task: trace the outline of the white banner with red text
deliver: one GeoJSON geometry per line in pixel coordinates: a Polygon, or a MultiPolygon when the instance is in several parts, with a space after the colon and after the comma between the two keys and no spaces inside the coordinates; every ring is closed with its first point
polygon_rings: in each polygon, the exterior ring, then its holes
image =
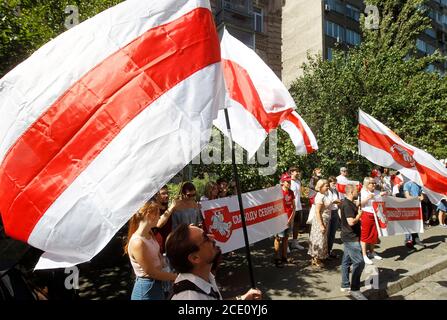
{"type": "Polygon", "coordinates": [[[373,201],[373,207],[376,215],[374,215],[379,236],[383,237],[411,233],[422,233],[424,232],[421,207],[420,202],[417,198],[409,199],[393,197],[384,197],[382,201],[373,201]]]}
{"type": "MultiPolygon", "coordinates": [[[[284,230],[287,226],[288,219],[284,209],[283,198],[280,185],[270,188],[242,194],[242,198],[246,221],[249,243],[251,244],[267,238],[284,230]]],[[[224,198],[201,202],[201,208],[205,227],[209,233],[214,235],[217,244],[221,249],[223,253],[230,252],[245,246],[242,224],[237,195],[224,198]]]]}

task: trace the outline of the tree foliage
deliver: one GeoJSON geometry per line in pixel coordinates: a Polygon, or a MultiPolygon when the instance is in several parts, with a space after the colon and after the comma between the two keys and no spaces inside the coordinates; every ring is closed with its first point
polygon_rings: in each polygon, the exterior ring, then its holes
{"type": "Polygon", "coordinates": [[[428,152],[439,159],[447,158],[447,79],[437,72],[426,72],[427,66],[445,63],[445,59],[438,51],[429,56],[418,56],[416,49],[416,39],[419,34],[430,27],[430,21],[424,8],[425,0],[376,0],[370,2],[378,6],[381,16],[380,26],[378,30],[367,30],[363,27],[364,16],[361,20],[363,39],[362,44],[345,52],[337,49],[331,61],[323,61],[320,56],[309,56],[309,61],[303,65],[304,74],[291,85],[291,92],[297,104],[298,111],[315,133],[319,146],[317,157],[322,167],[328,172],[336,172],[339,166],[348,164],[355,175],[366,175],[372,164],[358,155],[358,110],[361,109],[375,117],[399,135],[407,142],[428,152]]]}

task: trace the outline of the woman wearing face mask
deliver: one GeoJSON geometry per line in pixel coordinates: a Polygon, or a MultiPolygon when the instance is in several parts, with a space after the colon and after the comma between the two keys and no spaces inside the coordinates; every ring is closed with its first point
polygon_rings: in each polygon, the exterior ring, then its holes
{"type": "Polygon", "coordinates": [[[164,300],[164,295],[162,285],[162,281],[175,281],[177,274],[163,271],[166,266],[160,252],[160,247],[152,230],[156,226],[159,219],[159,206],[153,202],[149,202],[139,209],[129,221],[129,225],[127,242],[124,248],[125,253],[129,256],[136,278],[131,297],[131,300],[164,300]]]}

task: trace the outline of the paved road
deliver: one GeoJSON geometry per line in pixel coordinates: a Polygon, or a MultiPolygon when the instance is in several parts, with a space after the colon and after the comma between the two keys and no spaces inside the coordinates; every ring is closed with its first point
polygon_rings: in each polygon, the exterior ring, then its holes
{"type": "Polygon", "coordinates": [[[394,295],[387,300],[447,300],[447,268],[439,272],[416,283],[408,287],[394,295]]]}

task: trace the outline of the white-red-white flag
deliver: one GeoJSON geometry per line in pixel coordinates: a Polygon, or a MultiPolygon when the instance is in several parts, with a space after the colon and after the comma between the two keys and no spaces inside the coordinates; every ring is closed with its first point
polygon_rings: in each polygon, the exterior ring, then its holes
{"type": "Polygon", "coordinates": [[[213,120],[224,97],[219,40],[208,0],[127,0],[99,14],[64,33],[44,46],[0,80],[0,210],[7,235],[45,251],[36,268],[64,267],[88,261],[103,248],[139,207],[199,153],[209,140],[213,120]]]}
{"type": "Polygon", "coordinates": [[[359,181],[353,181],[348,179],[344,176],[342,175],[340,175],[336,177],[337,182],[336,183],[336,188],[339,194],[339,196],[341,200],[345,198],[346,190],[346,186],[348,185],[352,185],[356,186],[359,192],[361,191],[362,185],[359,181]]]}
{"type": "MultiPolygon", "coordinates": [[[[247,150],[250,158],[254,155],[270,131],[276,128],[280,125],[290,136],[296,148],[297,154],[306,154],[317,150],[318,146],[315,138],[311,130],[301,117],[293,110],[297,107],[292,97],[281,81],[275,74],[255,52],[224,30],[221,44],[222,64],[227,91],[226,100],[226,106],[228,110],[233,140],[246,150],[247,150]]],[[[225,118],[224,110],[220,110],[214,125],[226,135],[228,136],[225,118]]]]}
{"type": "Polygon", "coordinates": [[[378,165],[395,169],[408,179],[415,182],[421,186],[429,198],[432,203],[437,204],[442,199],[447,197],[447,170],[442,163],[426,152],[408,144],[387,127],[371,116],[360,110],[359,111],[359,152],[370,161],[378,165]]]}

